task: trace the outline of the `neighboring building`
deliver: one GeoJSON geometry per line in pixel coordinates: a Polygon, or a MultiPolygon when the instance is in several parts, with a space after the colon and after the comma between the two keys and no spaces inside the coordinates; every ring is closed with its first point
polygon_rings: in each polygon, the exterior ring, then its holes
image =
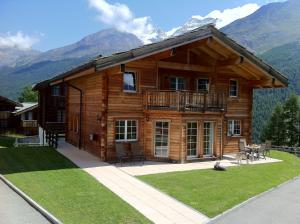
{"type": "Polygon", "coordinates": [[[19,103],[2,96],[0,96],[0,133],[4,133],[10,131],[15,131],[15,127],[16,123],[14,117],[12,116],[12,112],[15,111],[15,108],[22,105],[19,103]]]}
{"type": "Polygon", "coordinates": [[[49,96],[50,91],[60,87],[55,86],[66,86],[66,93],[63,97],[65,103],[66,121],[66,141],[95,154],[103,160],[112,160],[115,156],[115,142],[138,142],[148,159],[164,159],[176,161],[195,159],[222,157],[223,154],[238,151],[238,138],[245,138],[251,143],[252,127],[252,105],[253,89],[286,87],[289,81],[284,76],[212,26],[205,26],[180,36],[169,39],[125,52],[118,53],[108,57],[100,57],[79,67],[36,85],[35,89],[39,91],[40,100],[39,115],[39,126],[44,127],[45,121],[50,121],[50,117],[55,118],[61,109],[53,109],[50,104],[57,96],[49,96]]]}
{"type": "Polygon", "coordinates": [[[33,135],[37,135],[38,133],[37,115],[38,109],[38,103],[25,103],[24,101],[20,107],[16,107],[16,109],[13,113],[14,117],[15,117],[16,131],[19,133],[32,136],[33,135]]]}

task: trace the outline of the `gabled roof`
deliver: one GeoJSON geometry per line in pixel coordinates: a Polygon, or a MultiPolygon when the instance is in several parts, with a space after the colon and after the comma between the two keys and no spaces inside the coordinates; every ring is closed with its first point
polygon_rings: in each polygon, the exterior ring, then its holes
{"type": "Polygon", "coordinates": [[[117,53],[107,57],[98,57],[92,61],[91,61],[59,75],[53,78],[46,81],[40,83],[35,86],[35,89],[41,88],[45,84],[61,80],[73,75],[73,74],[94,66],[98,72],[105,69],[139,59],[184,45],[200,40],[211,37],[216,38],[236,52],[254,64],[274,78],[278,80],[285,85],[288,85],[288,79],[274,68],[263,61],[250,52],[245,48],[233,40],[228,37],[223,33],[217,29],[212,25],[206,25],[176,37],[171,38],[155,43],[142,46],[128,51],[122,52],[117,53]]]}
{"type": "Polygon", "coordinates": [[[19,106],[23,106],[21,104],[17,102],[7,98],[3,96],[0,96],[0,101],[4,101],[7,102],[7,103],[12,105],[16,107],[19,106]]]}
{"type": "Polygon", "coordinates": [[[38,103],[24,102],[26,103],[22,103],[21,106],[20,106],[15,109],[17,110],[12,113],[16,116],[17,116],[24,113],[32,110],[38,108],[38,103]]]}

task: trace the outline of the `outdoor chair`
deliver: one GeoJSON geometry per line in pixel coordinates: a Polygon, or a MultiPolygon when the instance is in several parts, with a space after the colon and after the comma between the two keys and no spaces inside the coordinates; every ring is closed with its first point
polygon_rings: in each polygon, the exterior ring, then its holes
{"type": "Polygon", "coordinates": [[[264,158],[266,161],[266,144],[262,144],[258,150],[257,155],[257,159],[260,159],[260,157],[264,158]]]}
{"type": "Polygon", "coordinates": [[[245,148],[244,142],[240,142],[239,140],[239,150],[241,150],[237,153],[236,158],[238,162],[238,164],[240,163],[242,159],[246,159],[248,164],[250,162],[248,161],[250,156],[249,150],[245,148]]]}
{"type": "Polygon", "coordinates": [[[269,155],[270,157],[270,151],[272,148],[272,142],[270,140],[266,140],[268,141],[265,141],[266,147],[265,152],[266,150],[266,155],[269,155]]]}
{"type": "Polygon", "coordinates": [[[128,155],[127,150],[126,151],[125,147],[123,143],[116,143],[115,149],[116,147],[116,152],[117,160],[121,165],[122,167],[122,163],[127,161],[131,161],[132,158],[128,155]]]}
{"type": "Polygon", "coordinates": [[[142,150],[141,149],[138,142],[135,142],[131,143],[131,151],[132,159],[135,161],[140,161],[144,163],[145,159],[145,157],[142,150]]]}

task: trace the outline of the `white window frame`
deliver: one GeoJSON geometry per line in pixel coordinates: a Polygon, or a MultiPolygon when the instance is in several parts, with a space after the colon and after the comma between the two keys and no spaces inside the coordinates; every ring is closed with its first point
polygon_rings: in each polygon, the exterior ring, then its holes
{"type": "Polygon", "coordinates": [[[186,149],[187,151],[186,150],[187,159],[190,159],[197,158],[199,154],[198,150],[199,134],[199,125],[197,121],[187,121],[186,126],[187,124],[186,129],[186,138],[187,136],[186,143],[186,149]],[[188,146],[190,144],[188,143],[193,143],[191,142],[189,142],[188,137],[189,136],[188,133],[188,128],[189,130],[188,125],[190,123],[195,123],[196,125],[196,131],[197,129],[196,138],[196,155],[190,156],[192,155],[188,155],[188,151],[190,150],[188,146]]]}
{"type": "Polygon", "coordinates": [[[154,126],[153,131],[153,135],[154,143],[153,145],[154,151],[153,153],[154,157],[159,158],[169,158],[170,142],[170,121],[168,120],[155,120],[154,123],[153,128],[154,126]],[[157,122],[164,122],[168,123],[168,140],[167,151],[165,156],[156,154],[156,126],[157,122]]]}
{"type": "Polygon", "coordinates": [[[115,120],[114,129],[115,127],[115,141],[118,142],[131,142],[138,141],[138,120],[132,119],[119,119],[115,120]],[[127,137],[128,131],[127,133],[128,129],[127,131],[128,123],[128,121],[135,121],[136,123],[136,138],[134,139],[128,139],[127,137]],[[124,139],[116,139],[116,122],[120,122],[118,121],[123,121],[125,122],[124,131],[125,131],[124,134],[124,139]]]}
{"type": "Polygon", "coordinates": [[[234,79],[230,79],[229,82],[229,97],[236,98],[238,97],[239,93],[239,84],[238,80],[234,79]],[[231,81],[237,82],[236,83],[236,95],[231,95],[231,81]]]}
{"type": "Polygon", "coordinates": [[[209,92],[210,86],[210,79],[208,78],[198,78],[197,81],[196,86],[197,84],[196,88],[198,92],[209,92]],[[199,80],[208,80],[208,86],[207,90],[200,90],[199,87],[199,82],[198,84],[199,80]]]}
{"type": "Polygon", "coordinates": [[[231,119],[232,120],[228,120],[228,126],[227,135],[231,137],[240,137],[242,133],[242,122],[241,120],[237,120],[231,119]],[[238,122],[239,126],[239,134],[236,134],[234,133],[235,129],[235,122],[238,122]]]}
{"type": "Polygon", "coordinates": [[[127,71],[122,74],[123,75],[123,92],[130,93],[137,93],[138,86],[137,83],[138,82],[137,77],[137,73],[133,71],[127,71]],[[134,77],[135,90],[127,90],[124,88],[125,86],[125,74],[132,74],[134,77]]]}
{"type": "Polygon", "coordinates": [[[179,91],[186,90],[186,79],[184,77],[180,76],[172,76],[168,79],[170,79],[170,89],[174,91],[179,91]],[[180,89],[178,88],[179,84],[179,79],[183,79],[184,83],[183,82],[183,86],[184,84],[183,89],[180,89]],[[171,89],[171,79],[175,79],[176,80],[175,83],[176,87],[175,85],[175,89],[171,89]]]}

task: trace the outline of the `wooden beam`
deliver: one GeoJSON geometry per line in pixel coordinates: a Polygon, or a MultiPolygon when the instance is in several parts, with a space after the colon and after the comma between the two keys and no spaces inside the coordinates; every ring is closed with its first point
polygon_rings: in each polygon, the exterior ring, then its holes
{"type": "Polygon", "coordinates": [[[202,46],[198,48],[200,49],[200,50],[204,52],[204,53],[217,60],[221,59],[225,59],[225,57],[217,52],[213,51],[213,50],[206,46],[202,46]]]}
{"type": "Polygon", "coordinates": [[[158,67],[161,68],[171,69],[178,70],[194,71],[203,72],[213,72],[214,70],[214,68],[210,66],[205,66],[189,64],[174,63],[172,62],[159,61],[158,63],[158,67]]]}
{"type": "Polygon", "coordinates": [[[239,65],[243,63],[244,62],[244,58],[240,56],[241,57],[236,57],[225,60],[219,61],[217,61],[216,65],[219,67],[225,67],[235,65],[239,65]]]}

